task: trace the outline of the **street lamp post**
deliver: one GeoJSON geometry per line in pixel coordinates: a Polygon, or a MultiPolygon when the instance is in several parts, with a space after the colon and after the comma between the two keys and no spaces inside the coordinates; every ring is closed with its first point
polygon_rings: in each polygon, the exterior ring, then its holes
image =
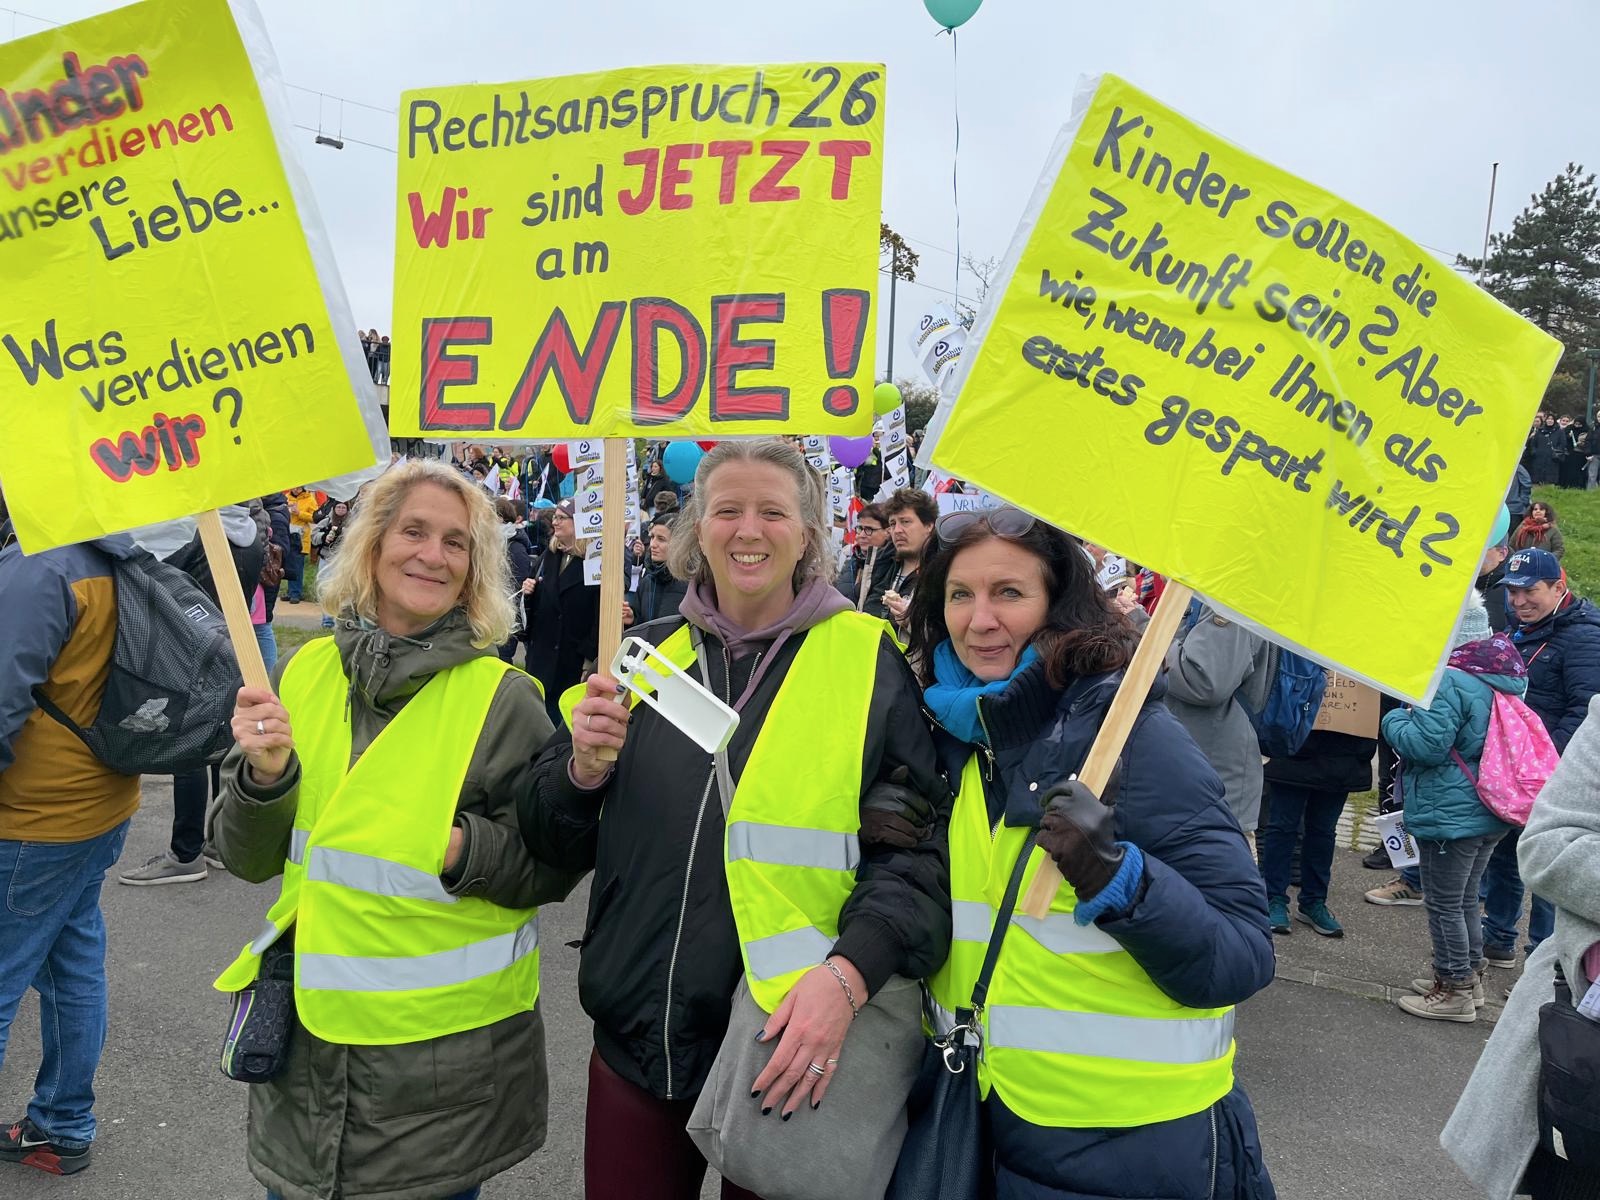
{"type": "Polygon", "coordinates": [[[1597,361],[1600,361],[1600,349],[1591,348],[1583,351],[1588,361],[1588,374],[1585,427],[1593,430],[1596,394],[1597,372],[1597,361]]]}

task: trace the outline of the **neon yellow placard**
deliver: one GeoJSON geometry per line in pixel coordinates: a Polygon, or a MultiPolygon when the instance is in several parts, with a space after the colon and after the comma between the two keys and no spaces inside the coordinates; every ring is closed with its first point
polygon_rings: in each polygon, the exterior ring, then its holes
{"type": "Polygon", "coordinates": [[[250,59],[226,0],[153,0],[0,46],[0,362],[0,479],[23,549],[32,552],[202,510],[372,464],[374,456],[250,59]]]}
{"type": "Polygon", "coordinates": [[[931,462],[1090,540],[1185,583],[1319,659],[1410,699],[1428,695],[1541,396],[1560,354],[1560,344],[1368,213],[1225,142],[1114,75],[1081,96],[1010,249],[1005,287],[977,322],[956,400],[938,416],[931,462]]]}
{"type": "Polygon", "coordinates": [[[665,66],[501,85],[476,85],[407,92],[401,104],[391,428],[397,434],[544,439],[645,435],[696,436],[793,432],[864,433],[870,428],[884,115],[882,65],[821,63],[777,66],[665,66]]]}

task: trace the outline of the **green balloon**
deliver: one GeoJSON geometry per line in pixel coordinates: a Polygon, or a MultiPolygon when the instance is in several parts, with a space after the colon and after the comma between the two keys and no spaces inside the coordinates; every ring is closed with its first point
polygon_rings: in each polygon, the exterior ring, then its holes
{"type": "Polygon", "coordinates": [[[969,20],[981,6],[982,0],[924,0],[925,7],[934,20],[947,29],[955,29],[969,20]]]}
{"type": "Polygon", "coordinates": [[[873,393],[874,405],[874,410],[877,415],[885,415],[900,407],[902,400],[900,389],[894,384],[890,382],[884,382],[876,385],[873,393]]]}

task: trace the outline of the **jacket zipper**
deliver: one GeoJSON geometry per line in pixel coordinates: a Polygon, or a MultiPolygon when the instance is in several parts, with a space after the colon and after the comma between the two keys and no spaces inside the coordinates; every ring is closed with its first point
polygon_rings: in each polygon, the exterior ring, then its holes
{"type": "Polygon", "coordinates": [[[980,725],[984,734],[984,744],[980,747],[986,763],[985,772],[985,779],[992,781],[994,777],[994,756],[992,750],[992,738],[984,716],[981,696],[975,700],[975,706],[980,725]]]}
{"type": "MultiPolygon", "coordinates": [[[[670,1038],[671,1028],[671,1011],[676,963],[679,954],[686,918],[694,862],[707,804],[716,780],[716,769],[714,761],[699,805],[686,862],[679,916],[669,963],[663,1018],[663,1046],[666,1071],[666,1099],[675,1099],[670,1038]]],[[[723,646],[724,678],[723,698],[725,703],[731,703],[731,663],[725,646],[723,646]]]]}
{"type": "Polygon", "coordinates": [[[1209,1110],[1211,1135],[1211,1163],[1209,1200],[1215,1200],[1218,1159],[1218,1139],[1216,1109],[1215,1103],[1209,1110]]]}
{"type": "Polygon", "coordinates": [[[686,919],[693,863],[708,799],[715,782],[716,773],[714,765],[702,795],[692,836],[686,865],[679,917],[669,964],[663,1018],[663,1042],[666,1072],[666,1099],[675,1099],[670,1039],[671,1013],[675,969],[686,919]]]}

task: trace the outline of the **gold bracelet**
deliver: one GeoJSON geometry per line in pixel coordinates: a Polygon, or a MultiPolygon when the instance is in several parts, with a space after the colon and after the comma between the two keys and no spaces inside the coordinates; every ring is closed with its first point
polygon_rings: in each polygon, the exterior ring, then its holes
{"type": "Polygon", "coordinates": [[[851,986],[839,968],[829,959],[824,959],[822,964],[833,974],[843,989],[848,1003],[852,1011],[852,1020],[859,1016],[859,1010],[851,986]]]}

